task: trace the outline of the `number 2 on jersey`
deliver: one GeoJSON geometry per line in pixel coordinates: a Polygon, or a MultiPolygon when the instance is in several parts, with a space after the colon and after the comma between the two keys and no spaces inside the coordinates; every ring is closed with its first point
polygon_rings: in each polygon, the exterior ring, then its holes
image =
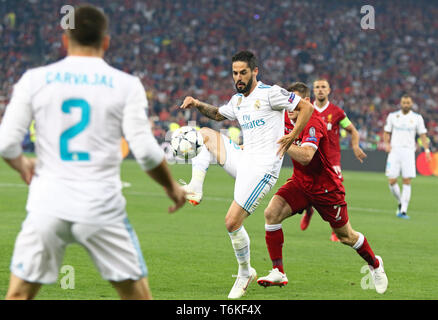
{"type": "Polygon", "coordinates": [[[63,113],[69,114],[72,108],[81,108],[81,118],[79,122],[62,132],[60,139],[60,153],[62,161],[86,161],[90,160],[90,156],[88,152],[78,151],[69,151],[68,146],[69,140],[73,138],[79,134],[88,126],[90,119],[90,106],[85,100],[81,99],[69,99],[64,101],[61,108],[63,113]]]}

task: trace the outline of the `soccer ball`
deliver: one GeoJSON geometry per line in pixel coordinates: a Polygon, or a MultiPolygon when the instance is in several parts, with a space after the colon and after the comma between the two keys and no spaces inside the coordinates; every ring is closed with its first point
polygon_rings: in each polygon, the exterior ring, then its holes
{"type": "Polygon", "coordinates": [[[199,153],[203,144],[203,138],[200,132],[193,127],[188,126],[184,126],[175,130],[172,135],[171,140],[171,145],[173,152],[174,156],[187,160],[196,157],[199,153]]]}

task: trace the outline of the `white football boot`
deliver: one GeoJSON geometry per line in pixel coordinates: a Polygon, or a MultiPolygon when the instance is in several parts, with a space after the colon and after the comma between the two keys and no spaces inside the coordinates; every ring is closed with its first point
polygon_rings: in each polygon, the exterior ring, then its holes
{"type": "Polygon", "coordinates": [[[271,270],[267,276],[259,278],[257,281],[258,284],[264,287],[274,286],[278,286],[282,287],[288,283],[288,280],[285,274],[279,271],[277,267],[271,270]]]}
{"type": "Polygon", "coordinates": [[[249,285],[252,282],[257,278],[257,274],[255,269],[251,267],[250,270],[250,275],[248,276],[240,276],[238,275],[236,280],[228,296],[229,299],[238,299],[242,297],[246,292],[249,285]]]}
{"type": "Polygon", "coordinates": [[[376,269],[369,265],[370,273],[371,273],[375,288],[377,292],[377,293],[382,294],[386,291],[388,284],[388,280],[385,271],[384,272],[383,262],[382,258],[379,256],[375,256],[377,257],[375,258],[379,260],[379,267],[377,268],[376,269]]]}
{"type": "Polygon", "coordinates": [[[188,184],[184,181],[180,179],[179,181],[182,185],[182,187],[186,192],[186,200],[194,206],[195,206],[199,205],[202,200],[203,196],[203,193],[201,192],[196,192],[191,188],[190,184],[188,184]]]}

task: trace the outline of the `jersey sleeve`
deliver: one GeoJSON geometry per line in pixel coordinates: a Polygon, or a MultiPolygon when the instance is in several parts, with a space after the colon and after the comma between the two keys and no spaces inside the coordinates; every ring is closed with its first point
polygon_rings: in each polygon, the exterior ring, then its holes
{"type": "Polygon", "coordinates": [[[284,109],[288,111],[293,111],[301,100],[299,96],[280,87],[275,85],[269,90],[268,97],[270,105],[273,110],[282,110],[284,109]]]}
{"type": "Polygon", "coordinates": [[[393,129],[392,122],[392,114],[389,114],[386,120],[385,126],[384,127],[384,131],[387,132],[392,132],[392,127],[393,129]]]}
{"type": "Polygon", "coordinates": [[[220,107],[219,108],[218,112],[225,117],[230,120],[236,120],[237,118],[234,112],[234,101],[236,96],[233,96],[229,101],[228,103],[220,107]]]}
{"type": "Polygon", "coordinates": [[[152,133],[147,116],[147,110],[148,104],[144,88],[139,79],[136,79],[126,101],[123,113],[123,118],[122,125],[123,133],[135,158],[144,171],[148,171],[153,169],[159,165],[164,159],[164,152],[158,144],[152,133]]]}
{"type": "Polygon", "coordinates": [[[13,93],[10,102],[7,107],[4,117],[0,126],[0,156],[9,159],[17,158],[22,152],[21,144],[29,129],[33,117],[31,101],[31,76],[29,72],[26,72],[14,86],[13,93]]]}
{"type": "Polygon", "coordinates": [[[418,115],[417,133],[419,135],[428,133],[427,132],[427,131],[423,117],[420,115],[418,115]]]}
{"type": "Polygon", "coordinates": [[[302,137],[301,146],[310,146],[314,148],[314,149],[318,149],[320,141],[324,134],[322,127],[318,122],[314,121],[309,121],[302,133],[302,137]]]}

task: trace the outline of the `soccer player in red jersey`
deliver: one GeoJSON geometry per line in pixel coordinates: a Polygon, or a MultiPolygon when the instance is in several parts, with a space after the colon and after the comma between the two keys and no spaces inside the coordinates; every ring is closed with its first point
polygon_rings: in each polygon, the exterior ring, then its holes
{"type": "MultiPolygon", "coordinates": [[[[308,123],[299,136],[290,147],[287,152],[292,159],[294,168],[292,176],[274,195],[264,213],[265,217],[266,242],[269,254],[273,264],[273,268],[267,276],[258,279],[258,284],[262,286],[282,286],[289,282],[283,269],[282,250],[284,240],[282,228],[282,221],[291,216],[311,206],[315,207],[323,219],[328,222],[341,242],[352,247],[368,263],[377,293],[382,293],[386,291],[388,280],[384,271],[382,258],[374,254],[364,235],[352,229],[349,221],[345,199],[345,190],[327,155],[332,146],[329,140],[325,123],[317,113],[313,113],[308,123]]],[[[310,91],[304,83],[294,83],[288,90],[308,100],[310,91]]],[[[289,114],[292,126],[298,114],[294,111],[289,114]]]]}
{"type": "MultiPolygon", "coordinates": [[[[313,90],[315,96],[315,100],[313,104],[315,111],[317,111],[326,124],[328,138],[331,145],[326,154],[327,159],[331,162],[336,173],[341,181],[343,181],[341,170],[340,128],[344,128],[351,136],[351,142],[354,154],[358,160],[362,163],[366,155],[360,147],[359,144],[359,133],[355,127],[348,118],[344,111],[339,107],[329,101],[328,97],[331,91],[328,81],[324,79],[316,79],[313,84],[314,85],[313,90]]],[[[300,226],[302,230],[306,230],[308,226],[313,213],[313,208],[307,208],[301,220],[300,226]]],[[[332,230],[331,241],[340,241],[332,230]]]]}

